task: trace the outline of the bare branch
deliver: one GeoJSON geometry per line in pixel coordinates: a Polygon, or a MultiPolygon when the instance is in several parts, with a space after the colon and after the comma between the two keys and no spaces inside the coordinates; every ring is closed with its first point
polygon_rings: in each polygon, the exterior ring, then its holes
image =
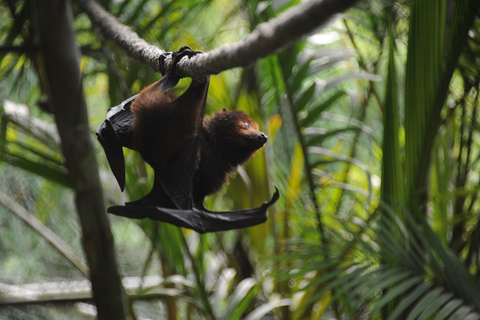
{"type": "MultiPolygon", "coordinates": [[[[282,48],[306,35],[311,33],[327,22],[335,15],[353,6],[358,0],[311,0],[287,11],[278,17],[259,25],[257,29],[247,36],[240,42],[224,45],[207,53],[195,56],[189,60],[185,58],[178,64],[178,76],[200,78],[206,75],[216,74],[229,69],[248,66],[260,58],[273,54],[282,48]]],[[[104,9],[94,0],[76,0],[90,18],[94,25],[99,28],[106,37],[112,39],[132,57],[144,62],[156,70],[160,70],[159,57],[163,51],[147,43],[128,27],[122,24],[114,17],[104,9]]]]}
{"type": "Polygon", "coordinates": [[[189,76],[194,75],[195,77],[203,75],[215,74],[228,69],[247,66],[259,59],[275,53],[280,49],[284,47],[306,35],[310,34],[331,19],[334,15],[343,11],[352,6],[357,0],[312,0],[299,5],[289,10],[280,16],[260,25],[252,33],[248,35],[240,42],[226,45],[211,51],[206,54],[197,56],[188,61],[182,66],[189,76]]]}
{"type": "Polygon", "coordinates": [[[6,194],[0,191],[0,203],[20,218],[30,227],[37,232],[49,243],[63,255],[76,267],[85,275],[88,276],[88,269],[81,260],[75,253],[72,248],[50,229],[42,223],[39,219],[13,200],[6,194]]]}

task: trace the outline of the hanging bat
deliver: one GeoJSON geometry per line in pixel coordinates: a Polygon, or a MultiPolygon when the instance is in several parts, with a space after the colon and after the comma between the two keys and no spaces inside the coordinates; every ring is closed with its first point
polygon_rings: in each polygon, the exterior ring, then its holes
{"type": "Polygon", "coordinates": [[[267,142],[267,136],[258,130],[258,125],[245,113],[238,111],[227,111],[226,109],[204,119],[204,115],[209,79],[193,79],[188,89],[179,97],[167,91],[178,83],[179,79],[175,74],[176,65],[185,55],[189,58],[200,53],[183,46],[180,50],[173,52],[170,68],[160,80],[108,111],[105,121],[97,128],[97,137],[104,149],[110,166],[123,192],[125,185],[125,167],[122,146],[138,151],[144,160],[151,165],[155,173],[154,184],[150,193],[142,199],[128,203],[124,206],[113,206],[108,208],[109,213],[135,219],[149,218],[192,229],[200,233],[221,231],[249,227],[267,221],[267,209],[278,200],[279,195],[277,187],[271,200],[257,208],[242,210],[219,212],[210,211],[203,206],[205,196],[218,192],[232,174],[259,149],[267,142]]]}

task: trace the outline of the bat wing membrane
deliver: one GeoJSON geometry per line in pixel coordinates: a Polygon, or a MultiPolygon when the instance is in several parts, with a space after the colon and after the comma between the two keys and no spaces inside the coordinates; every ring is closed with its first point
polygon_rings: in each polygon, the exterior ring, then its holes
{"type": "Polygon", "coordinates": [[[106,118],[98,128],[96,134],[99,141],[104,149],[108,161],[112,171],[122,191],[125,189],[125,168],[123,151],[122,147],[127,147],[133,149],[133,125],[134,115],[130,108],[130,106],[137,96],[133,96],[115,107],[110,108],[107,114],[106,118]]]}
{"type": "Polygon", "coordinates": [[[137,206],[128,204],[125,206],[113,206],[108,209],[109,213],[133,219],[143,219],[147,218],[172,224],[181,227],[192,229],[197,232],[202,233],[224,231],[248,227],[264,223],[267,219],[267,209],[278,200],[279,196],[278,190],[275,186],[275,192],[270,201],[266,202],[259,207],[250,209],[219,212],[215,212],[204,209],[193,208],[186,210],[174,209],[155,206],[137,206]]]}

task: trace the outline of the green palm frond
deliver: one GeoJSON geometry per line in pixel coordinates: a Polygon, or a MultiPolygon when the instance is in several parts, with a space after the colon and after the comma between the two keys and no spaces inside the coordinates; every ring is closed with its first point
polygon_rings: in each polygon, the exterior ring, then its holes
{"type": "Polygon", "coordinates": [[[60,150],[59,141],[53,125],[42,121],[38,119],[31,119],[28,115],[29,112],[26,106],[7,101],[8,108],[3,107],[0,111],[0,123],[1,127],[0,144],[0,160],[28,171],[65,186],[69,187],[70,184],[66,169],[63,164],[63,157],[60,150]]]}
{"type": "Polygon", "coordinates": [[[360,233],[351,227],[355,225],[347,221],[337,221],[344,228],[328,229],[331,242],[340,243],[340,239],[353,238],[355,240],[344,245],[343,249],[332,251],[330,258],[321,260],[316,258],[324,255],[325,247],[320,243],[295,243],[295,250],[303,253],[290,256],[294,264],[301,261],[301,266],[293,272],[296,278],[309,281],[307,285],[298,288],[299,292],[304,292],[313,288],[319,288],[315,294],[309,299],[308,303],[315,303],[334,288],[338,289],[331,299],[341,301],[347,315],[349,312],[347,306],[351,306],[353,310],[367,310],[368,318],[376,319],[384,307],[395,302],[388,314],[388,319],[428,319],[433,316],[439,319],[457,319],[458,314],[474,318],[480,317],[480,285],[455,255],[448,249],[444,248],[438,238],[425,220],[419,222],[417,217],[408,212],[403,212],[406,223],[397,218],[396,212],[384,206],[382,212],[391,218],[371,221],[360,233]],[[308,280],[312,273],[318,275],[308,280]]]}
{"type": "MultiPolygon", "coordinates": [[[[468,34],[480,5],[478,1],[473,0],[457,1],[432,1],[412,1],[406,71],[405,102],[405,157],[406,195],[417,202],[420,195],[426,191],[425,181],[428,171],[434,140],[437,134],[440,123],[441,114],[452,76],[468,34]]],[[[417,210],[414,203],[412,209],[417,210]]]]}

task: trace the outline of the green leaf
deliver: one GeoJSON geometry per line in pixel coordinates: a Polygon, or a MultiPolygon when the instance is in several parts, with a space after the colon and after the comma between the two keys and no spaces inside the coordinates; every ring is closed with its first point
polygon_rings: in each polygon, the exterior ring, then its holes
{"type": "Polygon", "coordinates": [[[257,284],[255,280],[251,278],[247,278],[240,282],[236,288],[229,302],[225,315],[225,319],[233,320],[240,319],[243,314],[249,305],[250,302],[253,298],[254,289],[257,284]]]}
{"type": "Polygon", "coordinates": [[[424,295],[426,291],[430,289],[433,285],[430,283],[422,283],[418,286],[404,298],[402,299],[390,315],[389,314],[388,320],[392,320],[399,319],[400,316],[417,301],[420,297],[424,295]]]}
{"type": "Polygon", "coordinates": [[[314,82],[309,88],[304,91],[294,100],[295,110],[297,113],[305,109],[306,109],[307,105],[310,103],[315,92],[316,83],[314,82]]]}
{"type": "Polygon", "coordinates": [[[309,138],[307,142],[307,146],[313,146],[322,145],[322,144],[325,139],[337,136],[339,134],[350,132],[350,131],[356,133],[362,130],[360,129],[362,128],[355,127],[351,126],[353,127],[348,127],[337,129],[319,132],[316,132],[312,130],[308,130],[311,128],[306,128],[305,133],[309,138]],[[308,133],[312,132],[312,134],[308,133]]]}
{"type": "Polygon", "coordinates": [[[412,287],[417,285],[423,282],[423,278],[419,276],[415,276],[410,278],[387,290],[386,294],[383,295],[375,305],[375,309],[371,312],[370,319],[383,307],[391,302],[396,298],[402,295],[407,294],[412,287]]]}
{"type": "Polygon", "coordinates": [[[383,137],[382,152],[383,156],[382,163],[382,181],[381,190],[382,200],[390,206],[398,216],[402,214],[401,207],[405,205],[403,166],[399,140],[400,132],[400,112],[398,98],[398,82],[395,64],[394,49],[394,41],[395,39],[394,26],[391,22],[389,26],[389,41],[388,72],[385,87],[385,96],[383,124],[383,137]]]}
{"type": "Polygon", "coordinates": [[[365,276],[365,281],[363,281],[352,291],[351,295],[354,296],[359,294],[371,287],[375,286],[378,282],[382,282],[385,279],[399,271],[397,270],[387,270],[383,267],[379,267],[381,268],[376,269],[365,276]]]}
{"type": "Polygon", "coordinates": [[[441,295],[444,290],[443,288],[434,288],[424,296],[415,306],[411,311],[408,316],[407,320],[412,320],[417,318],[425,309],[441,295]]]}
{"type": "MultiPolygon", "coordinates": [[[[301,42],[298,42],[288,48],[281,51],[278,55],[282,69],[285,79],[289,79],[293,72],[295,66],[297,62],[297,58],[299,54],[305,46],[305,41],[301,42]]],[[[292,93],[294,92],[289,92],[292,93]]]]}
{"type": "MultiPolygon", "coordinates": [[[[370,288],[364,293],[362,295],[357,304],[360,305],[364,302],[371,298],[375,295],[380,291],[388,288],[399,283],[403,280],[407,278],[412,276],[411,272],[407,271],[399,270],[389,270],[382,275],[381,279],[374,279],[376,280],[370,288]]],[[[358,292],[358,288],[354,291],[358,292]]]]}
{"type": "Polygon", "coordinates": [[[287,306],[291,303],[290,299],[283,299],[281,300],[276,300],[268,302],[259,307],[252,312],[243,319],[246,320],[259,320],[264,319],[265,316],[274,309],[277,308],[287,306]]]}
{"type": "Polygon", "coordinates": [[[308,114],[307,117],[299,122],[301,127],[303,128],[311,125],[317,120],[318,120],[321,114],[322,113],[331,107],[332,107],[335,102],[343,96],[346,95],[346,91],[337,91],[330,97],[326,100],[313,107],[308,110],[308,114]]]}
{"type": "Polygon", "coordinates": [[[479,319],[480,317],[478,314],[474,313],[472,313],[472,309],[470,307],[466,306],[462,306],[454,313],[449,318],[449,319],[454,320],[466,320],[467,318],[474,319],[479,319]]]}
{"type": "MultiPolygon", "coordinates": [[[[349,268],[345,270],[339,270],[342,272],[331,272],[334,280],[327,283],[323,286],[323,281],[317,282],[316,286],[323,288],[314,294],[307,302],[304,307],[304,308],[313,303],[319,300],[330,291],[335,290],[335,294],[332,298],[332,300],[336,299],[346,292],[350,297],[349,291],[353,289],[358,284],[365,280],[365,278],[369,278],[372,276],[371,273],[364,274],[365,271],[372,267],[370,266],[364,266],[353,270],[352,272],[347,272],[349,268]],[[338,290],[336,289],[341,288],[338,290]]],[[[301,288],[304,290],[309,288],[301,288]]]]}
{"type": "Polygon", "coordinates": [[[65,186],[66,187],[71,187],[70,180],[66,172],[66,169],[62,170],[55,168],[48,167],[43,164],[36,163],[27,159],[12,155],[6,154],[0,154],[0,160],[27,171],[47,179],[65,186]]]}
{"type": "Polygon", "coordinates": [[[356,51],[351,49],[340,48],[340,49],[323,50],[319,52],[315,52],[313,60],[310,64],[309,72],[306,76],[311,76],[321,71],[333,66],[334,64],[339,62],[353,57],[356,53],[356,51]]]}
{"type": "Polygon", "coordinates": [[[296,72],[291,82],[290,89],[292,94],[293,94],[298,91],[303,82],[307,76],[308,73],[310,68],[310,63],[312,60],[312,58],[308,58],[299,68],[296,72]]]}
{"type": "Polygon", "coordinates": [[[430,318],[430,316],[439,311],[440,308],[448,301],[452,298],[453,294],[451,293],[443,293],[443,294],[435,299],[430,305],[426,307],[417,319],[420,320],[426,320],[430,318]]]}
{"type": "Polygon", "coordinates": [[[448,302],[448,303],[444,305],[437,315],[435,316],[434,320],[443,320],[445,319],[460,306],[464,303],[462,301],[458,299],[455,299],[448,302]]]}
{"type": "Polygon", "coordinates": [[[378,82],[381,81],[381,77],[378,76],[364,71],[358,71],[356,72],[355,72],[340,76],[333,79],[328,80],[327,85],[326,83],[325,89],[335,87],[341,83],[348,80],[358,79],[362,79],[374,82],[378,82]]]}

